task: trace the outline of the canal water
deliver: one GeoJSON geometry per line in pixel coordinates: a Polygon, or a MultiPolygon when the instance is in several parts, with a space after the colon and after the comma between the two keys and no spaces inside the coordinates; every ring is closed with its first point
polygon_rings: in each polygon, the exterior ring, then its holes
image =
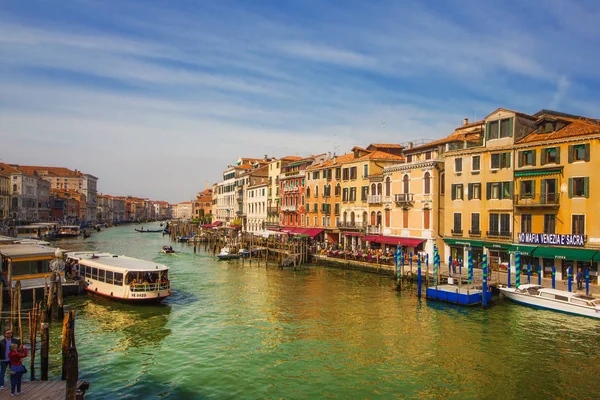
{"type": "MultiPolygon", "coordinates": [[[[67,307],[76,311],[77,344],[80,360],[80,378],[91,382],[90,399],[146,399],[150,398],[197,399],[342,399],[439,398],[482,399],[513,398],[600,398],[599,370],[600,364],[600,321],[527,308],[501,300],[488,309],[458,307],[417,299],[416,292],[396,292],[391,278],[361,272],[314,267],[297,270],[216,261],[212,256],[187,244],[173,244],[177,254],[160,254],[161,245],[169,243],[166,235],[134,232],[134,224],[105,229],[89,238],[59,241],[59,247],[72,250],[90,249],[132,256],[170,265],[173,295],[160,306],[134,306],[86,296],[65,299],[67,307]]],[[[52,376],[60,376],[59,327],[53,326],[52,376]]],[[[158,228],[158,224],[146,224],[145,228],[158,228]]]]}

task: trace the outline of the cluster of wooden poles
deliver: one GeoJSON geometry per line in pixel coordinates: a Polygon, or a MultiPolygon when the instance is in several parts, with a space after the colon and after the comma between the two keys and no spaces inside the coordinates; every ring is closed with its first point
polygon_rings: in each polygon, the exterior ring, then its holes
{"type": "Polygon", "coordinates": [[[30,366],[29,370],[31,381],[36,380],[36,371],[35,367],[38,333],[40,337],[40,360],[41,380],[48,380],[49,358],[50,339],[49,330],[51,322],[62,320],[63,325],[62,334],[62,380],[66,380],[67,392],[67,399],[75,399],[76,395],[78,378],[78,355],[75,342],[75,319],[74,310],[64,314],[62,283],[59,274],[53,272],[49,284],[47,282],[44,289],[44,299],[37,302],[35,289],[32,289],[32,308],[25,313],[22,309],[22,287],[20,281],[15,281],[15,285],[9,285],[8,290],[10,307],[7,313],[3,311],[4,283],[0,283],[0,326],[13,331],[13,337],[18,338],[21,344],[25,335],[23,327],[23,321],[26,314],[27,330],[29,334],[30,350],[29,354],[30,360],[30,366]]]}

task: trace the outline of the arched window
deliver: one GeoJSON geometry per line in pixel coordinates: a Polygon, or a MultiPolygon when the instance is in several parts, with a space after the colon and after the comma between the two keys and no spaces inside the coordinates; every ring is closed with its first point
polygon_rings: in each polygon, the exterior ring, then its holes
{"type": "Polygon", "coordinates": [[[305,198],[303,194],[302,199],[302,204],[304,207],[305,203],[305,198]]]}
{"type": "Polygon", "coordinates": [[[426,194],[430,194],[431,190],[430,189],[430,183],[431,177],[429,172],[426,172],[424,176],[424,193],[426,194]]]}
{"type": "Polygon", "coordinates": [[[390,177],[387,177],[385,183],[385,196],[390,196],[391,190],[391,181],[390,177]]]}
{"type": "Polygon", "coordinates": [[[371,213],[371,223],[369,223],[373,226],[377,224],[376,214],[373,210],[371,213]]]}
{"type": "Polygon", "coordinates": [[[363,224],[366,224],[368,221],[368,214],[365,210],[365,212],[363,212],[362,220],[363,224]]]}
{"type": "Polygon", "coordinates": [[[350,221],[353,225],[355,222],[355,213],[353,212],[351,212],[350,217],[350,221]]]}
{"type": "Polygon", "coordinates": [[[408,175],[404,175],[403,180],[403,193],[408,194],[409,192],[409,179],[408,175]]]}
{"type": "Polygon", "coordinates": [[[343,222],[346,223],[347,221],[347,212],[344,212],[343,215],[343,222]]]}
{"type": "Polygon", "coordinates": [[[374,183],[372,184],[371,185],[370,194],[375,195],[377,194],[376,188],[376,184],[374,183]]]}
{"type": "Polygon", "coordinates": [[[341,187],[339,183],[335,186],[335,196],[340,196],[341,194],[341,187]]]}
{"type": "Polygon", "coordinates": [[[377,195],[381,195],[382,193],[382,184],[380,183],[378,183],[377,188],[377,195]]]}
{"type": "Polygon", "coordinates": [[[310,198],[310,187],[307,187],[306,190],[306,197],[309,198],[310,198]]]}

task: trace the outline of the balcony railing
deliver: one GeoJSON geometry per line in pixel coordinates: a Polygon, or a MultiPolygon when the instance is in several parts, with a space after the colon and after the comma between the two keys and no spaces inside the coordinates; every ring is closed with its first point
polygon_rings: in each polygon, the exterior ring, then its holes
{"type": "Polygon", "coordinates": [[[370,234],[381,234],[382,232],[382,227],[379,225],[375,225],[377,226],[368,226],[367,231],[370,234]]]}
{"type": "Polygon", "coordinates": [[[279,213],[279,209],[280,208],[271,206],[267,208],[267,214],[270,215],[278,215],[279,213]]]}
{"type": "Polygon", "coordinates": [[[414,194],[412,193],[403,193],[401,194],[395,194],[394,197],[394,201],[400,205],[411,205],[414,201],[414,194]]]}
{"type": "Polygon", "coordinates": [[[281,206],[281,211],[284,212],[294,212],[298,210],[298,206],[296,205],[289,205],[285,206],[281,206]]]}
{"type": "Polygon", "coordinates": [[[297,186],[289,186],[291,187],[286,187],[284,188],[284,192],[298,192],[298,190],[299,190],[297,186]]]}
{"type": "Polygon", "coordinates": [[[472,236],[479,236],[477,237],[481,236],[481,232],[478,228],[477,230],[469,230],[469,235],[472,236]]]}
{"type": "Polygon", "coordinates": [[[370,204],[378,204],[382,203],[382,195],[370,195],[368,196],[367,197],[367,203],[370,204]]]}
{"type": "Polygon", "coordinates": [[[362,229],[367,227],[366,222],[352,222],[344,221],[340,221],[335,225],[339,228],[343,228],[362,229]]]}
{"type": "Polygon", "coordinates": [[[526,194],[515,195],[515,202],[517,207],[559,207],[560,199],[560,193],[546,193],[544,194],[536,194],[535,196],[531,196],[526,194]]]}
{"type": "Polygon", "coordinates": [[[512,236],[512,232],[508,231],[487,231],[486,234],[489,237],[496,237],[509,238],[512,236]]]}
{"type": "Polygon", "coordinates": [[[451,232],[452,235],[455,236],[461,236],[463,235],[463,231],[461,228],[460,230],[456,229],[452,229],[451,232]]]}

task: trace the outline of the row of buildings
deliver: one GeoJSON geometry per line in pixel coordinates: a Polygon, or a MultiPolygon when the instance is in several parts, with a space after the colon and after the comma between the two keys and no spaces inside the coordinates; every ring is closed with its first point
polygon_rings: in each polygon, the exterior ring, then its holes
{"type": "Polygon", "coordinates": [[[114,196],[98,193],[97,188],[98,177],[76,170],[60,167],[30,166],[0,163],[0,225],[6,226],[22,224],[30,222],[58,222],[77,224],[93,223],[167,219],[172,217],[172,205],[165,201],[157,201],[129,196],[114,196]]]}
{"type": "Polygon", "coordinates": [[[241,158],[223,172],[223,180],[199,194],[193,206],[194,217],[211,214],[214,220],[228,226],[241,226],[243,230],[259,233],[276,230],[307,234],[322,242],[353,248],[365,246],[404,246],[408,251],[432,253],[436,244],[443,258],[465,259],[468,250],[477,262],[485,252],[495,264],[514,265],[514,253],[519,250],[524,264],[541,265],[546,274],[556,265],[559,277],[565,273],[567,267],[590,267],[595,278],[600,257],[600,229],[595,202],[600,200],[600,182],[590,175],[599,161],[600,121],[543,109],[532,115],[500,108],[476,123],[466,120],[449,135],[438,140],[396,144],[371,144],[365,148],[356,146],[349,153],[340,155],[325,153],[307,157],[285,157],[241,158]]]}

